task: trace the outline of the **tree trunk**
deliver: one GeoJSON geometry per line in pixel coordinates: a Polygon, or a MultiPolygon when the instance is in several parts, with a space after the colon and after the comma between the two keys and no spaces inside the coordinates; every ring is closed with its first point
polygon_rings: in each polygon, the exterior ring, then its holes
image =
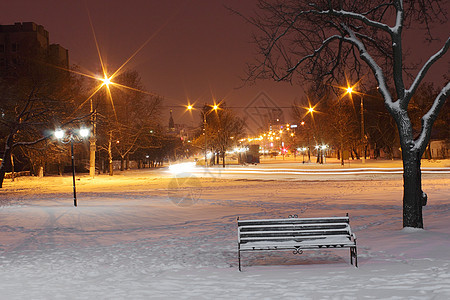
{"type": "Polygon", "coordinates": [[[422,206],[425,206],[427,201],[427,195],[422,191],[421,182],[421,171],[420,167],[421,163],[421,155],[420,151],[413,151],[403,150],[402,153],[404,174],[403,175],[404,184],[403,207],[403,227],[423,228],[422,206]]]}
{"type": "Polygon", "coordinates": [[[225,168],[225,159],[226,151],[224,151],[226,150],[222,151],[222,158],[223,168],[225,168]]]}
{"type": "Polygon", "coordinates": [[[108,162],[109,168],[109,176],[113,176],[113,162],[112,157],[110,157],[108,162]]]}
{"type": "Polygon", "coordinates": [[[0,166],[0,188],[2,188],[2,186],[7,168],[8,168],[11,162],[10,160],[12,151],[13,138],[13,134],[9,134],[7,138],[5,143],[5,147],[1,165],[0,166]]]}
{"type": "Polygon", "coordinates": [[[113,176],[113,164],[112,147],[112,134],[110,134],[110,137],[108,145],[108,153],[109,171],[109,176],[113,176]]]}
{"type": "Polygon", "coordinates": [[[122,171],[124,171],[125,166],[125,162],[124,157],[121,156],[121,160],[120,169],[122,171]]]}
{"type": "Polygon", "coordinates": [[[12,152],[11,153],[10,157],[11,161],[11,181],[13,181],[14,183],[15,177],[14,161],[14,158],[12,152]]]}

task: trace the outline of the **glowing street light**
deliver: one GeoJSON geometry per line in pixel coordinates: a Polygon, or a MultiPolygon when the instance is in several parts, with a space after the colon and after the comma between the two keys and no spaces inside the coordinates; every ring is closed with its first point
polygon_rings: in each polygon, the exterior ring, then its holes
{"type": "Polygon", "coordinates": [[[70,130],[66,132],[63,130],[59,128],[55,130],[54,135],[54,136],[64,144],[70,143],[71,145],[71,157],[72,167],[73,185],[74,205],[76,208],[77,204],[76,191],[75,176],[74,153],[74,145],[73,147],[74,142],[81,142],[82,140],[90,135],[90,130],[87,128],[81,127],[83,128],[81,128],[77,130],[70,130]]]}
{"type": "Polygon", "coordinates": [[[352,93],[359,94],[361,99],[361,113],[360,111],[361,117],[361,138],[362,152],[361,150],[362,163],[365,163],[365,139],[364,120],[364,110],[363,97],[361,93],[354,91],[353,87],[349,86],[348,85],[346,89],[346,93],[350,95],[350,97],[352,97],[352,93]]]}
{"type": "MultiPolygon", "coordinates": [[[[315,109],[315,107],[318,105],[313,106],[312,107],[310,103],[308,108],[304,108],[307,110],[306,114],[310,114],[311,118],[311,122],[315,124],[314,121],[314,117],[313,113],[317,112],[315,109]]],[[[307,131],[307,135],[308,151],[308,163],[312,162],[311,161],[311,157],[310,142],[309,131],[307,131]]],[[[304,129],[305,127],[305,122],[303,121],[302,120],[301,124],[304,129]]],[[[311,128],[310,126],[309,130],[311,128]]]]}
{"type": "Polygon", "coordinates": [[[111,78],[109,78],[105,75],[107,74],[103,75],[106,77],[104,79],[100,79],[103,83],[103,85],[109,86],[112,82],[111,83],[111,78]]]}
{"type": "MultiPolygon", "coordinates": [[[[209,166],[208,165],[207,160],[208,162],[207,143],[207,121],[206,117],[212,112],[217,112],[218,108],[219,110],[219,105],[217,104],[215,104],[211,106],[209,105],[204,105],[212,108],[212,109],[203,113],[203,123],[204,127],[205,143],[204,147],[205,159],[205,167],[209,166]]],[[[189,104],[185,107],[188,108],[186,109],[190,111],[194,109],[193,105],[189,104]]]]}

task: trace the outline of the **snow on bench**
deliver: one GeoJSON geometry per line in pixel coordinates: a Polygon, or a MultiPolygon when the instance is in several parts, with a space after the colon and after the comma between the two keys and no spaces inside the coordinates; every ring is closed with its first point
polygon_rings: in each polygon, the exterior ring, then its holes
{"type": "Polygon", "coordinates": [[[346,217],[304,218],[291,217],[286,219],[243,220],[238,219],[238,249],[239,271],[241,271],[241,251],[259,251],[282,250],[293,250],[293,254],[302,254],[304,249],[339,248],[350,248],[350,261],[353,266],[353,257],[355,260],[355,267],[357,267],[357,257],[356,236],[351,231],[348,214],[346,217]]]}

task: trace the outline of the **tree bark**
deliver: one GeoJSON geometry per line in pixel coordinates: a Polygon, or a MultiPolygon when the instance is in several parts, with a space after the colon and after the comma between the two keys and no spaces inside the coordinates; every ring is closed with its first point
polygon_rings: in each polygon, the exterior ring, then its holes
{"type": "Polygon", "coordinates": [[[112,133],[110,133],[110,135],[108,145],[108,154],[109,172],[109,176],[113,176],[113,164],[112,147],[112,133]]]}
{"type": "Polygon", "coordinates": [[[10,155],[11,165],[11,181],[13,181],[14,183],[15,177],[14,161],[14,158],[12,152],[12,150],[10,155]]]}
{"type": "Polygon", "coordinates": [[[5,146],[4,152],[1,165],[0,166],[0,188],[2,188],[2,186],[7,168],[8,168],[11,162],[10,160],[12,151],[13,138],[13,134],[9,134],[6,141],[5,146]]]}
{"type": "Polygon", "coordinates": [[[125,162],[124,157],[121,156],[121,160],[120,169],[122,171],[124,171],[125,166],[125,162]]]}
{"type": "Polygon", "coordinates": [[[403,198],[403,227],[423,228],[422,206],[426,206],[427,196],[422,190],[421,181],[421,171],[420,167],[421,163],[421,155],[420,151],[414,151],[402,150],[403,166],[404,193],[403,198]]]}

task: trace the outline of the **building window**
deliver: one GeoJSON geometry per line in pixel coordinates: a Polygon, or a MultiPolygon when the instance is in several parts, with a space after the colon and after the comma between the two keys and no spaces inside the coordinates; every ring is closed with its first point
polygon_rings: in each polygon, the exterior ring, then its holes
{"type": "Polygon", "coordinates": [[[4,53],[5,51],[5,45],[4,44],[0,44],[0,53],[4,53]]]}
{"type": "Polygon", "coordinates": [[[12,43],[12,52],[18,52],[19,46],[19,44],[17,43],[12,43]]]}

